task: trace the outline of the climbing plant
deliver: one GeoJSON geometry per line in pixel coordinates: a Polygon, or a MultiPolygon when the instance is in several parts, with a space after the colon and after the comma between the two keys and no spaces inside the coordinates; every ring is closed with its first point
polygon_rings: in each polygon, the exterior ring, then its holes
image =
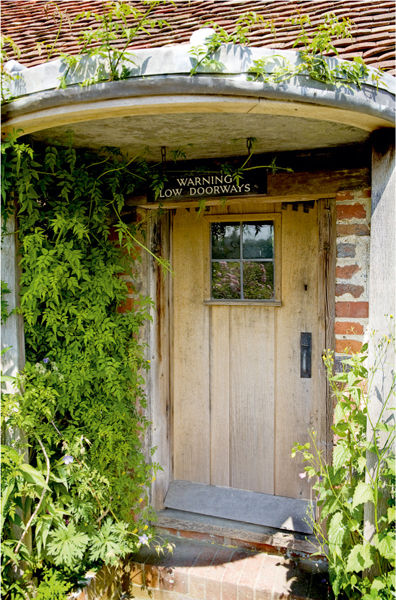
{"type": "Polygon", "coordinates": [[[164,19],[153,17],[152,12],[165,0],[143,0],[143,8],[137,7],[128,2],[122,1],[104,3],[102,12],[97,13],[91,10],[81,12],[75,17],[74,22],[84,20],[88,23],[93,21],[96,27],[88,26],[84,28],[78,38],[79,44],[79,51],[77,55],[61,54],[62,58],[67,67],[64,75],[60,79],[60,87],[66,87],[69,75],[78,72],[83,59],[90,58],[98,59],[98,65],[94,73],[91,77],[84,79],[83,86],[104,81],[112,81],[129,78],[134,64],[133,55],[127,52],[128,47],[136,36],[140,33],[149,33],[156,28],[161,28],[167,25],[164,19]]]}
{"type": "MultiPolygon", "coordinates": [[[[270,29],[276,38],[277,33],[292,26],[298,28],[293,47],[297,49],[299,60],[295,65],[282,55],[273,54],[254,60],[246,75],[248,79],[271,84],[277,84],[289,81],[296,76],[304,76],[329,86],[360,87],[366,81],[378,86],[382,72],[377,69],[369,70],[362,57],[356,57],[351,61],[330,62],[329,56],[339,56],[335,40],[352,39],[352,21],[329,11],[314,28],[309,16],[297,13],[276,26],[272,20],[265,20],[261,14],[250,10],[237,18],[231,32],[214,21],[205,22],[202,27],[210,27],[212,31],[202,44],[190,47],[189,52],[192,64],[190,74],[194,75],[204,71],[220,72],[225,69],[217,54],[224,44],[249,45],[251,31],[259,29],[270,29]]],[[[60,56],[65,69],[59,79],[59,86],[63,88],[79,79],[82,86],[108,81],[115,81],[133,76],[134,56],[128,49],[136,36],[150,33],[160,28],[171,26],[155,10],[162,4],[175,4],[170,0],[144,0],[139,7],[125,0],[105,2],[101,11],[87,10],[78,13],[72,21],[66,12],[57,4],[52,14],[58,19],[58,27],[54,42],[41,41],[38,45],[39,53],[47,52],[47,60],[56,55],[60,56]],[[85,24],[78,35],[78,51],[73,55],[61,51],[61,32],[63,24],[68,23],[71,30],[78,20],[85,24]],[[90,72],[89,59],[93,59],[92,65],[94,70],[90,72]]],[[[12,80],[19,75],[11,76],[2,66],[2,101],[13,99],[10,94],[12,80]]],[[[11,37],[2,37],[2,65],[6,62],[11,51],[18,57],[19,51],[11,37]]]]}
{"type": "Polygon", "coordinates": [[[193,65],[190,72],[191,75],[195,75],[200,67],[208,70],[217,71],[222,70],[224,66],[215,56],[216,52],[220,49],[223,44],[238,44],[249,45],[249,34],[254,25],[259,25],[264,29],[269,27],[274,34],[276,29],[271,21],[265,21],[263,17],[255,12],[251,11],[243,14],[236,20],[234,28],[231,32],[227,32],[224,28],[214,21],[205,22],[205,27],[210,27],[213,31],[206,39],[204,43],[190,48],[189,52],[193,60],[193,65]]]}
{"type": "MultiPolygon", "coordinates": [[[[339,39],[352,38],[352,23],[349,19],[341,18],[331,12],[324,15],[323,20],[314,28],[309,16],[298,14],[288,19],[280,26],[281,30],[291,25],[297,26],[299,31],[292,46],[298,49],[299,63],[293,64],[282,55],[272,54],[253,61],[253,65],[248,70],[248,79],[263,81],[264,83],[277,84],[291,80],[295,76],[302,75],[330,86],[355,86],[359,88],[368,79],[369,71],[362,58],[356,57],[351,61],[343,61],[338,64],[333,64],[327,59],[331,55],[339,56],[334,42],[339,39]]],[[[265,21],[261,15],[251,12],[243,15],[237,20],[233,31],[229,33],[213,20],[205,24],[213,29],[203,44],[191,48],[190,53],[194,62],[190,74],[195,75],[199,68],[214,71],[221,71],[225,68],[216,55],[223,44],[236,44],[249,45],[249,35],[253,27],[269,28],[275,36],[278,30],[272,21],[265,21]]],[[[372,69],[369,80],[377,86],[380,78],[380,71],[372,69]]]]}
{"type": "Polygon", "coordinates": [[[91,567],[112,563],[150,541],[148,489],[158,467],[142,450],[148,424],[145,414],[144,373],[148,366],[138,332],[148,316],[149,300],[136,295],[132,310],[125,310],[126,297],[136,277],[141,241],[137,225],[126,225],[122,220],[125,198],[150,176],[145,162],[132,163],[116,153],[104,151],[97,155],[67,147],[33,147],[25,143],[18,143],[15,137],[2,144],[2,195],[4,216],[17,206],[18,236],[21,254],[20,311],[24,318],[26,366],[15,382],[19,393],[3,393],[2,423],[8,432],[23,431],[23,437],[10,435],[3,439],[2,514],[3,539],[2,590],[5,598],[26,597],[41,582],[56,581],[73,583],[91,567]],[[21,562],[25,565],[23,574],[19,573],[21,562]]]}
{"type": "Polygon", "coordinates": [[[11,88],[14,81],[18,78],[18,74],[11,74],[5,67],[5,65],[10,59],[12,55],[19,58],[20,54],[19,48],[12,38],[9,36],[1,35],[0,40],[0,79],[1,103],[12,100],[11,88]]]}
{"type": "Polygon", "coordinates": [[[395,522],[396,518],[394,491],[395,487],[395,451],[396,429],[392,413],[396,396],[396,377],[394,373],[383,389],[375,383],[395,357],[396,345],[394,318],[390,316],[391,333],[378,341],[372,366],[368,367],[367,343],[361,352],[343,361],[344,369],[342,373],[333,374],[334,360],[330,351],[324,358],[330,384],[336,402],[333,429],[335,437],[332,462],[328,465],[316,434],[312,433],[310,443],[294,445],[293,454],[300,453],[306,463],[305,472],[299,476],[313,478],[313,486],[319,510],[319,521],[312,515],[309,520],[320,548],[319,553],[328,559],[330,581],[335,597],[356,600],[392,600],[396,594],[395,560],[396,552],[395,522]],[[369,537],[365,528],[364,505],[371,507],[373,515],[373,535],[369,537]],[[375,418],[369,412],[369,398],[374,392],[382,407],[381,413],[375,418]],[[370,463],[375,457],[376,469],[370,469],[370,463]]]}
{"type": "MultiPolygon", "coordinates": [[[[349,19],[337,17],[334,13],[327,13],[322,21],[314,29],[308,15],[299,15],[288,19],[285,24],[297,25],[300,30],[294,42],[293,47],[298,47],[299,63],[294,65],[284,57],[276,54],[253,61],[253,65],[249,70],[250,78],[268,83],[275,84],[291,80],[294,76],[305,75],[312,79],[328,85],[338,87],[342,85],[349,87],[353,85],[360,88],[363,82],[367,81],[369,73],[367,66],[361,57],[356,57],[351,61],[342,61],[337,64],[332,64],[328,59],[330,54],[338,56],[338,50],[334,43],[338,39],[352,38],[352,23],[349,19]]],[[[380,71],[372,69],[369,80],[377,86],[380,78],[380,71]]]]}

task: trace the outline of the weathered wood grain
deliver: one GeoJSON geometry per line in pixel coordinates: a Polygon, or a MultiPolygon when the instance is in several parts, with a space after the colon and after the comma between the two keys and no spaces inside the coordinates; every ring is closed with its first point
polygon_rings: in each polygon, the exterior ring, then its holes
{"type": "Polygon", "coordinates": [[[317,429],[319,416],[318,377],[321,350],[318,346],[318,262],[319,241],[317,221],[317,211],[316,206],[307,213],[289,210],[283,212],[282,219],[282,309],[276,313],[276,392],[275,425],[275,494],[284,496],[309,498],[311,488],[306,478],[300,478],[298,473],[304,473],[303,465],[299,458],[291,459],[291,451],[294,443],[308,441],[310,428],[317,429]],[[300,378],[300,332],[312,332],[312,378],[300,378]]]}
{"type": "Polygon", "coordinates": [[[274,492],[274,406],[275,402],[274,391],[274,313],[275,307],[230,307],[230,351],[231,357],[230,380],[230,424],[231,486],[270,494],[274,492]]]}
{"type": "Polygon", "coordinates": [[[208,349],[209,321],[208,308],[203,305],[204,273],[203,230],[204,222],[198,215],[182,210],[175,215],[173,227],[173,368],[172,376],[173,384],[173,419],[174,477],[207,483],[210,481],[210,424],[209,401],[209,353],[208,349]]]}
{"type": "MultiPolygon", "coordinates": [[[[336,232],[335,199],[323,199],[318,202],[319,244],[319,268],[318,291],[319,333],[319,341],[323,350],[327,349],[334,350],[335,344],[334,326],[335,318],[335,299],[336,245],[336,232]]],[[[325,395],[321,409],[320,423],[317,425],[321,427],[321,438],[325,444],[325,452],[326,460],[330,461],[332,456],[333,438],[331,428],[333,421],[333,401],[325,367],[323,363],[319,375],[319,393],[325,395]]]]}
{"type": "Polygon", "coordinates": [[[210,338],[210,412],[211,446],[211,475],[210,482],[215,485],[230,486],[230,412],[229,405],[230,383],[230,341],[229,337],[230,319],[230,307],[219,307],[211,307],[210,338]]]}
{"type": "MultiPolygon", "coordinates": [[[[150,402],[148,406],[149,412],[148,417],[152,424],[149,435],[146,440],[147,456],[149,460],[151,448],[155,448],[154,460],[162,466],[153,482],[151,492],[151,503],[156,510],[163,507],[163,501],[171,479],[171,464],[170,429],[171,425],[169,417],[170,409],[170,297],[170,275],[163,270],[145,251],[142,255],[142,271],[147,275],[142,279],[140,292],[155,299],[155,303],[150,310],[151,320],[146,323],[146,339],[148,350],[148,357],[151,362],[150,369],[146,378],[146,392],[150,402]]],[[[164,213],[158,215],[151,213],[147,226],[147,236],[153,252],[158,253],[164,258],[170,259],[170,213],[164,213]]]]}
{"type": "Polygon", "coordinates": [[[307,441],[310,427],[318,431],[320,441],[325,440],[326,407],[321,354],[324,348],[327,313],[324,307],[324,280],[323,253],[327,245],[319,235],[323,219],[318,217],[317,203],[306,212],[302,208],[281,210],[280,204],[271,204],[257,212],[257,204],[240,202],[226,207],[212,207],[204,214],[182,209],[177,211],[174,219],[173,252],[175,274],[173,280],[173,395],[174,479],[226,486],[254,492],[299,499],[310,497],[310,485],[306,478],[298,477],[304,466],[290,456],[293,443],[307,441]],[[210,221],[215,220],[232,220],[236,219],[274,219],[276,226],[276,245],[277,305],[223,305],[210,302],[210,221]],[[313,340],[312,357],[312,379],[300,378],[300,332],[311,332],[313,340]],[[245,209],[243,214],[237,212],[243,205],[245,209]]]}
{"type": "Polygon", "coordinates": [[[297,532],[279,531],[271,527],[215,517],[166,508],[157,513],[157,519],[153,525],[158,529],[169,529],[182,532],[189,532],[203,534],[209,536],[223,537],[226,544],[239,542],[268,545],[281,552],[287,550],[300,553],[311,554],[320,550],[314,535],[302,534],[297,532]]]}

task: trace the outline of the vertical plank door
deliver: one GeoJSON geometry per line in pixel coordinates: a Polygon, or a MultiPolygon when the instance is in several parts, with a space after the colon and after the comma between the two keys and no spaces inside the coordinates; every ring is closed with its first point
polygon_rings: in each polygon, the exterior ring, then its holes
{"type": "MultiPolygon", "coordinates": [[[[318,217],[316,206],[308,211],[282,210],[282,226],[278,233],[276,267],[281,278],[281,305],[207,303],[210,298],[210,219],[193,211],[178,208],[173,220],[173,354],[172,359],[174,479],[296,498],[308,498],[310,493],[309,483],[298,476],[303,467],[290,456],[293,443],[307,441],[309,427],[319,431],[319,439],[324,438],[325,400],[321,387],[323,330],[318,303],[319,250],[318,217]],[[308,379],[300,377],[300,332],[312,333],[312,377],[308,379]]],[[[240,207],[229,207],[226,219],[230,217],[240,207]]],[[[262,219],[267,219],[263,210],[262,219]]]]}

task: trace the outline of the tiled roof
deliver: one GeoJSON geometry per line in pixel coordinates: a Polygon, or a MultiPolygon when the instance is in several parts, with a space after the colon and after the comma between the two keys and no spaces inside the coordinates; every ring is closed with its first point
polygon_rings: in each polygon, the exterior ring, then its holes
{"type": "MultiPolygon", "coordinates": [[[[340,17],[348,17],[353,23],[353,39],[338,40],[335,44],[341,58],[350,59],[360,55],[368,65],[381,68],[395,75],[395,2],[391,0],[332,0],[326,1],[298,0],[177,0],[157,5],[153,15],[166,20],[169,26],[151,31],[150,35],[142,33],[135,38],[129,49],[156,47],[187,42],[193,32],[211,19],[230,32],[236,20],[241,14],[251,11],[259,13],[267,20],[272,20],[277,30],[276,36],[262,26],[255,27],[249,36],[251,45],[282,49],[291,49],[299,27],[285,24],[285,20],[298,12],[302,15],[308,14],[314,26],[322,19],[325,13],[333,12],[340,17]]],[[[90,10],[100,13],[103,9],[103,0],[2,0],[2,33],[11,37],[21,50],[19,62],[28,67],[45,62],[49,55],[43,47],[39,52],[37,42],[45,43],[50,49],[57,38],[56,49],[50,52],[50,58],[55,58],[62,52],[78,54],[78,34],[90,24],[83,20],[73,23],[74,17],[81,11],[90,10]],[[59,10],[64,14],[61,25],[59,10]]],[[[133,5],[142,8],[142,2],[134,0],[133,5]]]]}

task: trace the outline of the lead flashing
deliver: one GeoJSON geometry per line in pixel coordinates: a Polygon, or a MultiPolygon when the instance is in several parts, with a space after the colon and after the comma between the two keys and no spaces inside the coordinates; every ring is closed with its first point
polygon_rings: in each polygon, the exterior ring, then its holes
{"type": "MultiPolygon", "coordinates": [[[[71,105],[123,98],[135,99],[144,97],[193,95],[239,97],[316,104],[366,114],[379,119],[390,126],[395,122],[395,101],[396,81],[394,77],[384,74],[376,87],[369,78],[360,89],[344,86],[328,86],[313,80],[307,75],[300,75],[280,84],[271,84],[248,79],[248,71],[254,61],[264,56],[274,58],[268,72],[274,69],[280,58],[287,60],[291,65],[298,65],[300,61],[299,52],[226,45],[216,54],[216,58],[223,66],[221,71],[211,72],[200,68],[195,76],[189,74],[195,60],[188,54],[189,44],[135,51],[129,57],[133,62],[130,77],[126,80],[102,83],[81,87],[81,83],[95,73],[98,63],[94,58],[83,58],[77,71],[71,76],[69,85],[64,89],[59,89],[59,78],[65,74],[66,65],[60,59],[21,71],[11,90],[14,100],[3,107],[4,125],[9,120],[40,111],[65,106],[66,113],[71,105]]],[[[334,58],[328,58],[329,65],[334,66],[342,62],[334,58]]],[[[371,75],[375,70],[369,69],[371,75]]]]}

